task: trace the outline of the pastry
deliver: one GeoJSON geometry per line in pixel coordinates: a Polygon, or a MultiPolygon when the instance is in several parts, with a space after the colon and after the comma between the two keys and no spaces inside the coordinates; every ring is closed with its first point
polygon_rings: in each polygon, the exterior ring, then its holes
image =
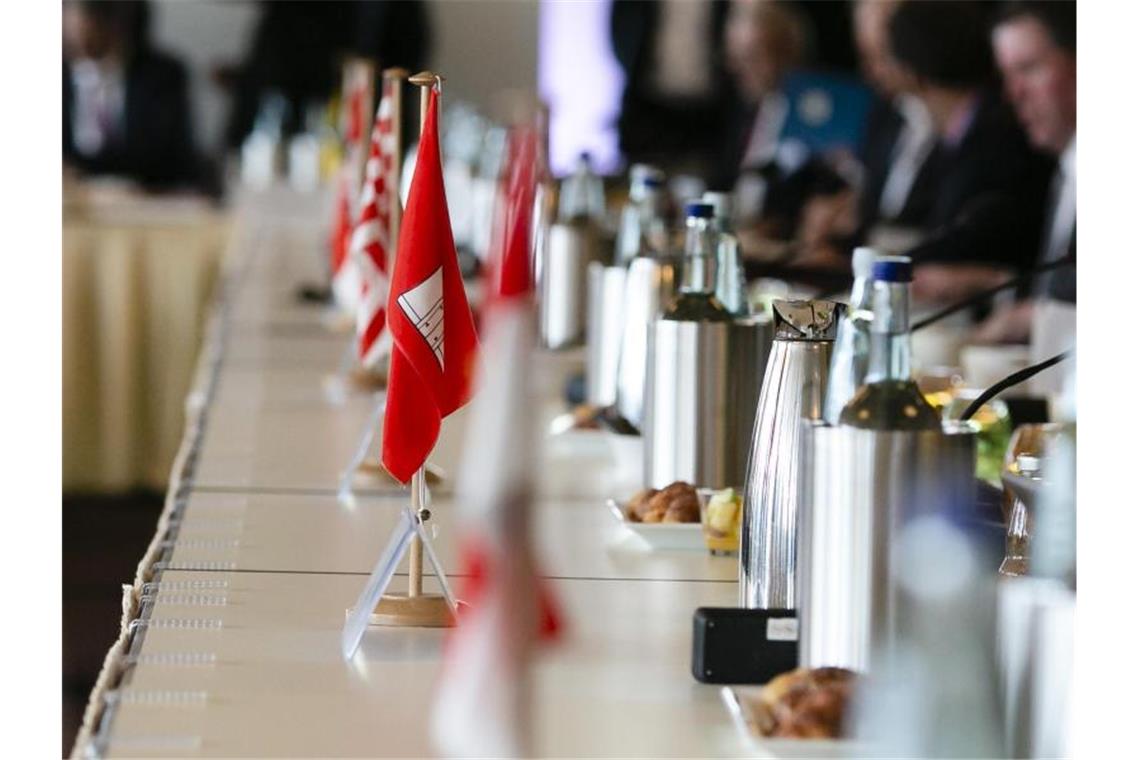
{"type": "Polygon", "coordinates": [[[658,493],[658,489],[648,488],[638,492],[627,502],[625,511],[627,519],[631,522],[642,522],[644,513],[651,498],[658,493]]]}
{"type": "Polygon", "coordinates": [[[856,683],[857,674],[844,668],[827,667],[814,669],[801,668],[776,676],[762,690],[754,707],[755,728],[764,736],[787,738],[839,738],[842,734],[844,718],[856,683]]]}
{"type": "Polygon", "coordinates": [[[671,484],[654,495],[647,506],[647,516],[642,521],[649,522],[682,523],[700,522],[700,502],[695,488],[691,485],[680,480],[671,484]]]}

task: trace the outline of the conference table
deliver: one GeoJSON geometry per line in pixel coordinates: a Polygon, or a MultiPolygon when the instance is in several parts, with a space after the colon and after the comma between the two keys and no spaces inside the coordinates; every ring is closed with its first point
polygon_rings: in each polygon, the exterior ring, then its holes
{"type": "MultiPolygon", "coordinates": [[[[185,427],[156,534],[124,596],[121,635],[108,653],[73,753],[79,757],[428,756],[435,754],[430,730],[447,629],[370,627],[353,659],[343,660],[339,641],[347,609],[354,604],[408,497],[406,489],[376,477],[358,476],[352,502],[338,500],[338,484],[383,394],[335,390],[350,337],[332,328],[325,308],[297,299],[299,284],[321,280],[322,204],[315,197],[272,188],[236,198],[221,269],[185,409],[185,427]]],[[[736,559],[695,551],[653,551],[613,519],[604,500],[636,488],[636,473],[623,472],[600,431],[576,431],[543,439],[533,530],[536,557],[558,600],[565,623],[560,640],[538,650],[532,667],[534,752],[546,756],[754,756],[758,748],[736,728],[716,686],[700,684],[690,674],[692,612],[699,606],[733,606],[737,600],[736,559]]],[[[467,410],[445,420],[440,442],[431,458],[446,474],[431,496],[436,547],[447,575],[460,585],[451,474],[456,472],[466,443],[467,410]]],[[[536,372],[545,394],[541,408],[544,423],[563,410],[559,397],[566,377],[582,368],[582,352],[535,352],[536,372]]],[[[402,591],[408,577],[405,563],[393,584],[402,591]]],[[[424,579],[427,592],[437,587],[429,572],[424,579]]],[[[368,456],[378,459],[379,433],[368,456]]]]}

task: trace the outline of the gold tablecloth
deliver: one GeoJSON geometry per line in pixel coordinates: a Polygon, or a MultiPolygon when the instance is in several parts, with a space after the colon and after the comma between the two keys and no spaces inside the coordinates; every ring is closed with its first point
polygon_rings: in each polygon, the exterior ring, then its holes
{"type": "Polygon", "coordinates": [[[63,214],[63,384],[63,486],[65,491],[116,491],[141,486],[163,489],[184,428],[183,407],[199,346],[206,308],[227,238],[227,216],[201,201],[182,199],[150,199],[118,194],[86,193],[81,197],[66,192],[63,214]]]}

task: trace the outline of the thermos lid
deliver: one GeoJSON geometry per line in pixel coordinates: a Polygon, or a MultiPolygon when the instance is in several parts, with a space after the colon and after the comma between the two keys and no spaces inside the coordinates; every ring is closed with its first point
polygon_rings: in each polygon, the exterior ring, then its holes
{"type": "Polygon", "coordinates": [[[643,185],[648,184],[654,186],[659,186],[663,183],[664,177],[664,173],[657,167],[648,164],[636,163],[630,169],[631,185],[643,185]]]}
{"type": "Polygon", "coordinates": [[[714,209],[714,216],[719,219],[728,218],[730,214],[730,198],[728,194],[719,192],[706,191],[702,196],[701,200],[712,205],[714,209]]]}
{"type": "Polygon", "coordinates": [[[773,304],[774,328],[774,337],[778,340],[807,341],[835,341],[838,324],[846,308],[843,304],[820,300],[775,300],[773,304]]]}
{"type": "Polygon", "coordinates": [[[861,246],[854,249],[852,259],[852,271],[854,277],[867,279],[872,277],[872,270],[874,262],[880,255],[878,251],[874,248],[861,246]]]}
{"type": "Polygon", "coordinates": [[[913,279],[913,266],[910,258],[903,256],[884,256],[875,260],[872,266],[872,276],[875,281],[902,283],[910,283],[913,279]]]}
{"type": "Polygon", "coordinates": [[[693,217],[707,219],[713,218],[714,211],[714,207],[711,203],[707,203],[702,201],[690,201],[685,206],[685,213],[686,217],[693,217]]]}

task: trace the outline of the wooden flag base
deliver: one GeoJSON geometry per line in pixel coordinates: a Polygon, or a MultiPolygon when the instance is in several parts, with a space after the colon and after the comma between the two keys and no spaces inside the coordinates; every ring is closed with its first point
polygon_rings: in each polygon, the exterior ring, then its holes
{"type": "Polygon", "coordinates": [[[370,370],[357,366],[348,374],[348,380],[353,387],[361,391],[372,392],[383,390],[387,388],[388,382],[387,370],[370,370]]]}
{"type": "Polygon", "coordinates": [[[384,595],[376,606],[369,619],[369,625],[386,626],[431,627],[455,627],[455,619],[444,597],[440,595],[423,595],[412,597],[401,595],[384,595]]]}
{"type": "Polygon", "coordinates": [[[355,316],[338,310],[324,315],[321,320],[323,325],[328,332],[338,335],[347,335],[355,331],[356,325],[355,316]]]}

